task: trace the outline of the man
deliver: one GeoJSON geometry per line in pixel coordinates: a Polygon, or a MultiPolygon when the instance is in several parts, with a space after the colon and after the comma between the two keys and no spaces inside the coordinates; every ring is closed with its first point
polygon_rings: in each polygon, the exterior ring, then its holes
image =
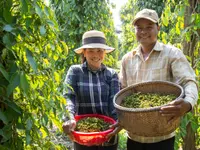
{"type": "MultiPolygon", "coordinates": [[[[120,72],[120,81],[123,88],[139,82],[152,81],[158,80],[174,82],[180,85],[184,88],[185,95],[184,99],[179,99],[175,101],[170,103],[170,105],[161,108],[160,112],[162,116],[171,116],[169,123],[188,112],[191,110],[197,101],[198,97],[198,92],[195,78],[195,74],[189,63],[184,55],[181,50],[175,47],[158,42],[157,36],[160,29],[159,24],[159,19],[156,11],[149,9],[144,9],[137,13],[133,21],[133,25],[135,28],[135,32],[138,43],[139,41],[139,46],[133,50],[127,53],[122,59],[122,64],[120,72]]],[[[164,136],[154,137],[143,137],[128,133],[127,150],[174,150],[174,140],[175,132],[169,134],[164,136]]]]}

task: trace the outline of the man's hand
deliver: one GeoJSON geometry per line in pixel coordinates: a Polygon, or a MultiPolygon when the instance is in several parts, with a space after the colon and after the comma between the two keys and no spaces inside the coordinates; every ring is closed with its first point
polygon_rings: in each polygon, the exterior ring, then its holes
{"type": "Polygon", "coordinates": [[[109,139],[109,140],[115,135],[119,133],[122,129],[122,128],[119,124],[119,122],[116,122],[116,123],[110,126],[110,128],[115,128],[112,132],[107,135],[107,139],[109,139]]]}
{"type": "Polygon", "coordinates": [[[67,120],[69,121],[65,121],[62,126],[64,133],[68,135],[71,140],[74,141],[74,138],[72,134],[71,135],[71,131],[73,131],[75,129],[76,125],[76,121],[74,120],[67,120]]]}
{"type": "Polygon", "coordinates": [[[177,100],[172,101],[169,105],[162,107],[161,106],[160,112],[162,116],[167,116],[171,118],[168,123],[172,123],[175,120],[182,116],[186,113],[191,110],[192,107],[190,103],[186,101],[185,102],[182,98],[177,100]]]}

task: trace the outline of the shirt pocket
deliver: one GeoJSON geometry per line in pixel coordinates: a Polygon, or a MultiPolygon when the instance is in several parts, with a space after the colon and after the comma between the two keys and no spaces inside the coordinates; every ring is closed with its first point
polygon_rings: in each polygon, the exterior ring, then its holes
{"type": "Polygon", "coordinates": [[[164,80],[165,81],[169,79],[170,75],[169,69],[167,68],[157,68],[155,69],[151,69],[150,72],[150,76],[151,80],[159,80],[163,81],[164,80]]]}

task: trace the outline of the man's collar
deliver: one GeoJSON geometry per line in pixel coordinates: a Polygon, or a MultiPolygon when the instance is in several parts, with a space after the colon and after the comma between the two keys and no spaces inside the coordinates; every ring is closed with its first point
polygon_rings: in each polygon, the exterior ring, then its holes
{"type": "MultiPolygon", "coordinates": [[[[157,41],[155,45],[152,50],[157,51],[162,51],[163,49],[163,47],[160,42],[157,41]]],[[[138,47],[133,50],[133,55],[141,55],[141,45],[138,46],[138,47]]]]}

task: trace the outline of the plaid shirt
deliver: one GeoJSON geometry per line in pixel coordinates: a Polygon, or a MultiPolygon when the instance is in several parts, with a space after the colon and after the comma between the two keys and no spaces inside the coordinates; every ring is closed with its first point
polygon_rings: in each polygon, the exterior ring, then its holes
{"type": "Polygon", "coordinates": [[[74,65],[69,68],[65,81],[65,85],[67,85],[64,91],[64,97],[66,98],[67,102],[67,109],[68,109],[70,113],[70,117],[73,117],[76,113],[77,115],[84,114],[100,114],[112,117],[116,120],[117,116],[116,111],[113,104],[113,99],[114,95],[118,92],[120,87],[117,73],[112,69],[107,67],[103,64],[101,65],[101,69],[95,72],[90,70],[87,65],[87,61],[82,64],[78,65],[74,65]]]}
{"type": "MultiPolygon", "coordinates": [[[[140,46],[125,55],[122,59],[122,66],[120,72],[120,80],[122,87],[126,87],[136,83],[148,81],[152,81],[157,80],[174,82],[182,86],[185,92],[185,96],[184,100],[190,102],[193,107],[197,101],[198,97],[198,93],[197,88],[195,77],[196,77],[194,72],[187,60],[182,51],[172,46],[157,42],[153,49],[146,60],[144,60],[141,50],[140,46]]],[[[161,141],[173,137],[176,133],[172,133],[168,135],[160,137],[140,137],[135,135],[131,135],[129,132],[129,136],[132,140],[144,143],[152,143],[161,141]]]]}

